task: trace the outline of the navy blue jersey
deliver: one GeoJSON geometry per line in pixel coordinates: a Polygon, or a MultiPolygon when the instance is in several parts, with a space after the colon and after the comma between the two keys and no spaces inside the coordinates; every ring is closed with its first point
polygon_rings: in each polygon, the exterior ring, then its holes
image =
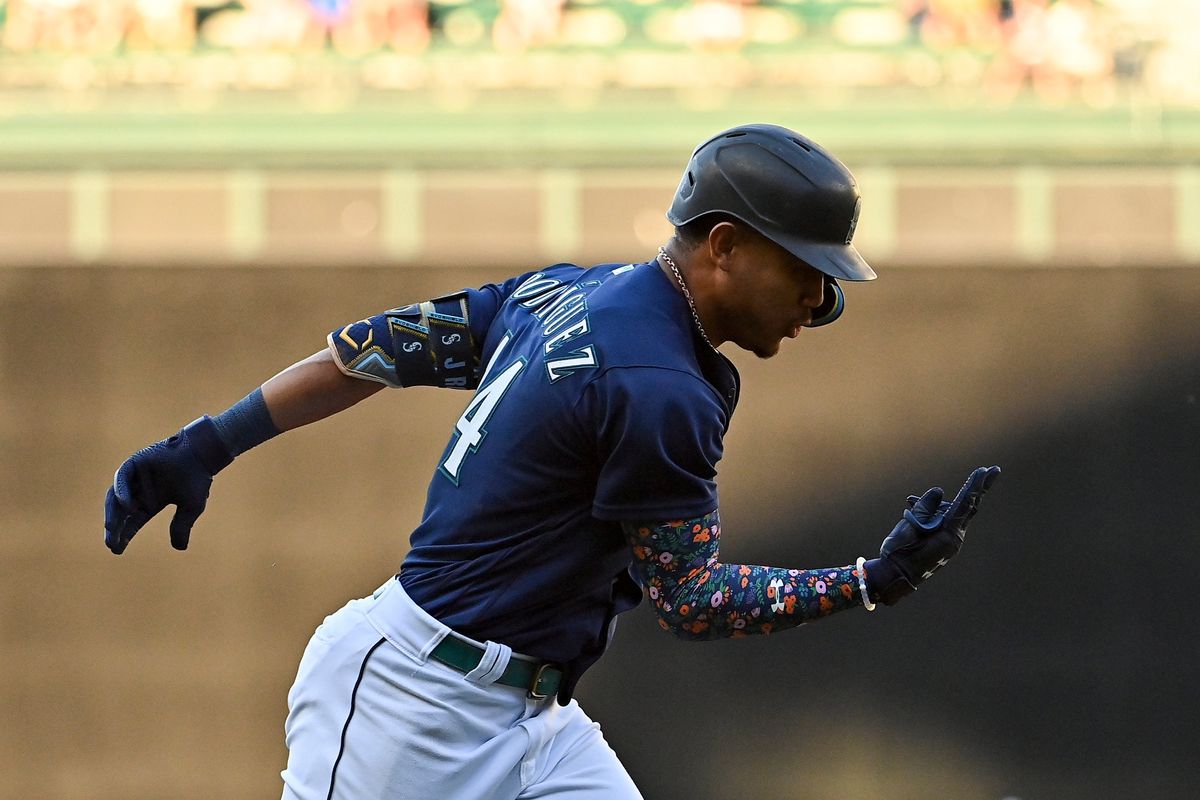
{"type": "Polygon", "coordinates": [[[574,679],[603,652],[614,615],[635,606],[642,595],[629,573],[631,552],[618,523],[622,520],[662,520],[700,516],[717,508],[716,469],[738,392],[738,376],[732,364],[698,339],[687,302],[655,262],[636,265],[557,266],[467,293],[472,333],[482,344],[483,375],[476,393],[459,419],[429,487],[423,520],[415,532],[399,578],[414,601],[447,625],[473,638],[503,642],[520,652],[569,665],[574,679]]]}

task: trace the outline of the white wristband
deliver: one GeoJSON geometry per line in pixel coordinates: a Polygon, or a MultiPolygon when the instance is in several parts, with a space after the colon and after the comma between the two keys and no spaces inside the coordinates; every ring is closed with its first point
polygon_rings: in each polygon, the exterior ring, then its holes
{"type": "Polygon", "coordinates": [[[867,611],[872,612],[876,607],[875,603],[870,602],[866,583],[865,572],[865,557],[858,557],[856,564],[856,570],[858,574],[858,580],[862,602],[867,611]]]}

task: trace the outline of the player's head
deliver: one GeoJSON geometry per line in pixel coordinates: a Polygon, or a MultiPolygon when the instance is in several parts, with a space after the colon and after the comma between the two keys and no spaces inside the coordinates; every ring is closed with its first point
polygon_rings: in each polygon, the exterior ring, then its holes
{"type": "Polygon", "coordinates": [[[859,217],[860,199],[856,182],[847,168],[823,147],[785,127],[755,123],[729,129],[700,144],[692,154],[666,217],[679,229],[714,213],[740,221],[830,278],[857,281],[871,280],[877,276],[851,243],[859,217]]]}
{"type": "Polygon", "coordinates": [[[676,253],[700,312],[707,335],[714,342],[731,342],[763,358],[769,358],[779,351],[782,339],[796,337],[803,328],[823,323],[822,318],[836,305],[835,317],[842,305],[840,290],[829,290],[833,280],[741,221],[728,215],[712,214],[678,228],[670,249],[676,253]]]}

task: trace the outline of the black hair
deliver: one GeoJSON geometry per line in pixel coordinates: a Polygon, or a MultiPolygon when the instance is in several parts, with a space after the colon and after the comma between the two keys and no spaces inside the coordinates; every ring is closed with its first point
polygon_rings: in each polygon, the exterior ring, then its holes
{"type": "Polygon", "coordinates": [[[675,226],[675,237],[687,251],[693,250],[705,241],[713,227],[722,222],[740,223],[735,216],[722,212],[712,212],[700,216],[680,226],[675,226]]]}

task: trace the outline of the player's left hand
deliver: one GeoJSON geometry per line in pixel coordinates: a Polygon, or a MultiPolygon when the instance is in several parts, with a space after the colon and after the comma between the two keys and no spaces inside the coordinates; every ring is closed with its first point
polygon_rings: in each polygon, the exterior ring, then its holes
{"type": "Polygon", "coordinates": [[[872,599],[891,606],[915,590],[917,586],[957,554],[963,543],[967,526],[976,513],[980,500],[1001,472],[998,466],[976,468],[952,501],[944,501],[941,487],[931,488],[920,497],[910,497],[902,518],[882,544],[879,559],[873,560],[867,570],[867,579],[872,599]]]}

